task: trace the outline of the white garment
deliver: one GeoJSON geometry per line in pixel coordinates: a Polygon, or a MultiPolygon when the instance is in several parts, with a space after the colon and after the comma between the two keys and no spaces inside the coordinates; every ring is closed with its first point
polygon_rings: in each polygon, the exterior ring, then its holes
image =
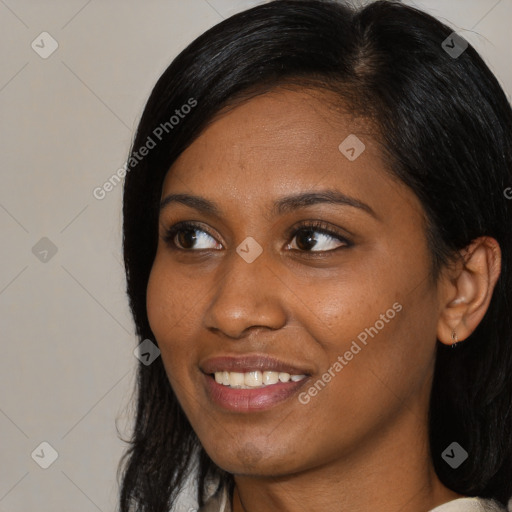
{"type": "Polygon", "coordinates": [[[481,498],[460,498],[444,504],[433,509],[429,512],[499,512],[506,511],[506,509],[495,501],[489,500],[485,500],[481,498]]]}

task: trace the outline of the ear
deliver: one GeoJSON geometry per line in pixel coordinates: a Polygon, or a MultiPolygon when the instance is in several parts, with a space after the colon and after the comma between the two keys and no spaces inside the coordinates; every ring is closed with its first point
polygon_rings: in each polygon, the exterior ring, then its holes
{"type": "Polygon", "coordinates": [[[454,266],[444,269],[438,288],[440,311],[437,333],[438,340],[443,344],[452,345],[467,338],[476,328],[484,316],[489,306],[495,286],[501,271],[501,252],[499,244],[493,237],[481,237],[476,239],[460,253],[461,258],[454,266]]]}

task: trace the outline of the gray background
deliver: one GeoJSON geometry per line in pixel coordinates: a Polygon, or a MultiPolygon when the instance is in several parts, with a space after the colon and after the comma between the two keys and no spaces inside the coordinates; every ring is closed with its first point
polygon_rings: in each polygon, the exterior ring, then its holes
{"type": "MultiPolygon", "coordinates": [[[[115,510],[118,491],[115,472],[125,445],[116,437],[116,420],[123,435],[128,437],[134,408],[129,406],[137,361],[133,354],[136,343],[127,304],[121,257],[121,184],[100,200],[93,198],[93,189],[100,186],[124,164],[133,132],[151,87],[175,55],[190,41],[223,18],[260,2],[220,0],[59,0],[0,0],[0,109],[1,113],[0,256],[1,385],[0,390],[0,512],[52,511],[87,512],[115,510]],[[47,32],[59,43],[56,51],[44,60],[31,46],[34,40],[40,52],[51,50],[51,41],[40,33],[47,32]],[[40,443],[48,442],[59,455],[46,470],[37,465],[51,462],[51,450],[40,443]]],[[[412,3],[441,18],[476,46],[498,77],[508,94],[512,91],[511,37],[512,0],[419,0],[412,3]]]]}

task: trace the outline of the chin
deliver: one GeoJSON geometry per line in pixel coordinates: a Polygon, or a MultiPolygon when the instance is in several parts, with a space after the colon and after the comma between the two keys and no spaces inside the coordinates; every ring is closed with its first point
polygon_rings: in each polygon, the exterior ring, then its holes
{"type": "Polygon", "coordinates": [[[207,450],[208,454],[215,464],[225,471],[235,475],[241,475],[267,477],[276,477],[283,476],[299,472],[305,469],[305,460],[303,452],[295,457],[291,455],[295,451],[290,448],[288,451],[282,443],[279,443],[278,447],[274,447],[267,442],[260,445],[250,441],[245,443],[241,443],[236,446],[232,443],[229,449],[220,453],[218,443],[213,450],[207,450]]]}

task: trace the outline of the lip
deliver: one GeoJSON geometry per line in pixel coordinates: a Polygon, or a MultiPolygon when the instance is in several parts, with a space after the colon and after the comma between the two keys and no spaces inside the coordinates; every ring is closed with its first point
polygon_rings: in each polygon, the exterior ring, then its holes
{"type": "Polygon", "coordinates": [[[304,365],[283,361],[267,355],[256,354],[239,356],[227,355],[210,358],[202,362],[199,366],[201,370],[206,393],[211,402],[225,410],[240,412],[254,412],[269,409],[293,397],[309,380],[312,370],[304,365]],[[240,389],[232,388],[217,383],[212,375],[219,371],[239,372],[243,373],[253,371],[267,371],[284,372],[296,375],[307,375],[300,381],[279,382],[275,384],[251,389],[240,389]]]}
{"type": "Polygon", "coordinates": [[[269,409],[293,397],[305,384],[309,380],[309,376],[297,382],[290,381],[286,382],[279,382],[275,384],[252,389],[241,389],[231,388],[218,383],[209,375],[204,374],[202,375],[207,395],[212,402],[223,409],[238,412],[254,412],[269,409]]]}
{"type": "Polygon", "coordinates": [[[302,365],[289,362],[282,361],[271,356],[260,354],[252,354],[248,355],[238,356],[229,355],[210,358],[200,363],[199,368],[206,374],[213,374],[220,371],[239,372],[243,373],[253,371],[269,371],[284,372],[296,375],[311,375],[312,370],[302,365]]]}

